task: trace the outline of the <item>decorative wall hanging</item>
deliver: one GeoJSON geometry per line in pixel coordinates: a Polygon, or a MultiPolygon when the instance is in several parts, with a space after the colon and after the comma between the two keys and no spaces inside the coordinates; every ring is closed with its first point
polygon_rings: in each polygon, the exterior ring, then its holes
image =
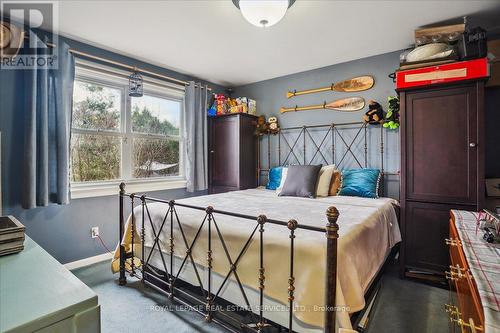
{"type": "Polygon", "coordinates": [[[341,82],[335,83],[328,87],[312,89],[300,91],[295,90],[287,93],[287,98],[289,98],[302,95],[328,91],[343,92],[355,92],[364,91],[372,88],[374,84],[374,78],[371,76],[359,76],[341,82]]]}
{"type": "Polygon", "coordinates": [[[361,110],[365,107],[365,102],[364,98],[360,97],[351,97],[349,98],[341,99],[333,101],[329,103],[325,102],[323,104],[306,106],[300,107],[296,106],[291,108],[286,108],[282,107],[280,110],[281,113],[290,112],[310,110],[323,109],[328,109],[336,111],[345,112],[352,112],[361,110]]]}
{"type": "Polygon", "coordinates": [[[0,21],[0,54],[2,58],[14,58],[17,54],[22,46],[25,34],[24,31],[17,26],[13,24],[4,21],[0,21]]]}
{"type": "Polygon", "coordinates": [[[143,79],[141,75],[134,69],[134,71],[129,77],[129,96],[132,97],[142,97],[143,95],[143,79]]]}

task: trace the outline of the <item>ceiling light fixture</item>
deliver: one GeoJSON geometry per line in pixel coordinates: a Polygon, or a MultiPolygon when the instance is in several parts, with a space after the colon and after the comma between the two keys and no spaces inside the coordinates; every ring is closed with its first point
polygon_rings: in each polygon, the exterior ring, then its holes
{"type": "Polygon", "coordinates": [[[235,6],[239,8],[243,16],[247,21],[256,26],[266,28],[276,24],[284,17],[287,11],[293,4],[296,0],[232,0],[235,6]]]}

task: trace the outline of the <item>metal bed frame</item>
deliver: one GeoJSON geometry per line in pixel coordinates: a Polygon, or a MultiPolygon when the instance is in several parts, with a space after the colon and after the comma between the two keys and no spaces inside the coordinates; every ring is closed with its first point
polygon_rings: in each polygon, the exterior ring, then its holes
{"type": "Polygon", "coordinates": [[[380,158],[380,163],[379,167],[382,177],[388,175],[399,176],[399,173],[393,172],[385,172],[384,167],[384,156],[385,152],[384,139],[384,128],[380,125],[373,125],[363,122],[347,122],[345,123],[335,123],[315,125],[310,125],[282,128],[276,133],[269,133],[261,135],[261,141],[267,141],[267,167],[263,167],[261,160],[266,159],[261,156],[261,144],[258,145],[258,183],[261,184],[264,174],[268,173],[273,163],[273,151],[276,152],[278,166],[285,166],[289,164],[308,165],[313,163],[318,156],[321,163],[331,164],[335,164],[338,169],[347,164],[347,157],[352,157],[354,163],[354,167],[367,168],[369,164],[369,158],[368,153],[370,149],[368,135],[370,129],[379,130],[379,145],[378,150],[380,158]],[[342,132],[349,129],[353,130],[355,136],[350,140],[342,132]],[[315,139],[310,132],[315,131],[323,132],[321,140],[315,139]],[[353,147],[357,142],[362,142],[362,152],[354,151],[353,147]],[[308,157],[308,142],[313,145],[312,157],[308,157]],[[272,144],[273,138],[277,138],[276,147],[275,149],[272,144]],[[331,156],[329,159],[326,155],[324,151],[328,151],[331,156]],[[296,135],[295,139],[289,140],[292,135],[296,135]],[[340,158],[337,157],[337,152],[341,152],[340,158]],[[343,147],[345,151],[341,151],[343,147]]]}
{"type": "MultiPolygon", "coordinates": [[[[126,192],[124,183],[120,183],[119,197],[119,230],[120,238],[119,255],[119,285],[127,284],[126,272],[139,279],[145,284],[203,316],[207,322],[214,322],[231,332],[252,332],[259,333],[270,332],[274,326],[280,333],[284,328],[264,318],[263,310],[265,283],[266,279],[264,261],[264,237],[267,224],[280,226],[289,233],[289,256],[290,260],[288,280],[283,282],[288,294],[288,326],[286,332],[293,333],[294,294],[295,292],[294,241],[300,230],[325,233],[326,257],[324,333],[334,333],[336,322],[336,293],[337,271],[339,216],[338,210],[333,206],[326,208],[326,227],[317,227],[301,224],[295,220],[284,221],[272,219],[264,215],[252,216],[233,212],[218,210],[211,206],[202,207],[126,192]],[[259,267],[256,267],[255,276],[258,282],[259,303],[254,314],[238,274],[238,265],[254,237],[259,239],[259,267]],[[228,216],[241,219],[247,223],[253,223],[253,230],[236,258],[231,257],[217,221],[219,216],[228,216]],[[219,295],[232,275],[237,284],[245,302],[244,320],[220,308],[216,305],[225,302],[219,295]],[[214,259],[212,251],[212,236],[214,232],[222,246],[229,267],[221,285],[216,288],[212,284],[212,264],[214,259]],[[188,242],[178,213],[177,207],[205,212],[193,240],[188,242]],[[206,251],[206,268],[208,275],[206,282],[202,280],[192,255],[192,250],[202,233],[204,225],[208,241],[206,251]],[[132,242],[131,251],[127,252],[120,240],[125,231],[125,198],[130,199],[132,232],[131,237],[132,242]],[[139,222],[141,243],[141,263],[138,268],[134,261],[134,231],[138,225],[134,213],[135,202],[140,202],[141,218],[139,222]],[[151,202],[167,203],[168,207],[159,230],[155,229],[148,206],[151,202]],[[193,268],[199,286],[193,286],[179,278],[182,270],[189,262],[193,268]],[[147,254],[144,244],[146,222],[150,225],[154,238],[152,249],[147,254]],[[174,226],[179,229],[183,244],[188,251],[177,253],[174,241],[174,226]],[[165,252],[169,254],[171,260],[165,260],[160,243],[160,236],[167,227],[168,247],[165,252]],[[154,267],[150,261],[155,247],[158,251],[161,259],[162,267],[154,267]],[[180,267],[174,267],[174,256],[183,258],[180,267]],[[126,269],[127,263],[130,269],[126,269]]],[[[360,167],[367,166],[368,154],[367,125],[363,123],[346,123],[315,126],[306,126],[281,129],[278,133],[278,155],[279,165],[287,163],[292,155],[301,164],[306,164],[306,133],[314,144],[316,150],[310,164],[318,154],[328,162],[321,150],[327,137],[331,136],[332,143],[331,147],[333,160],[335,164],[336,139],[338,135],[347,148],[338,165],[342,163],[349,152],[360,167]],[[352,146],[362,132],[364,132],[364,164],[360,162],[352,150],[352,146]],[[342,126],[359,126],[358,133],[349,145],[339,130],[342,126]],[[327,132],[319,146],[309,132],[313,128],[326,128],[327,132]],[[283,133],[299,129],[300,134],[291,146],[283,133]],[[294,149],[302,135],[304,158],[300,162],[294,149]],[[281,159],[282,150],[281,141],[285,142],[290,150],[282,164],[281,159]]],[[[271,166],[271,136],[267,134],[268,150],[268,166],[271,166]]],[[[259,157],[258,168],[258,178],[269,169],[262,169],[259,157]]],[[[383,170],[383,132],[381,129],[381,143],[380,150],[383,170]]]]}

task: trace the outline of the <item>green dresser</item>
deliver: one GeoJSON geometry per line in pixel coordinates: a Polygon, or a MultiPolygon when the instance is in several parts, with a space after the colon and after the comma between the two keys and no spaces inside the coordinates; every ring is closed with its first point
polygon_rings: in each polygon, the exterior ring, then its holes
{"type": "Polygon", "coordinates": [[[88,287],[32,240],[26,237],[24,250],[17,254],[0,257],[0,332],[7,333],[35,332],[40,333],[93,333],[100,332],[100,309],[97,295],[88,287]]]}

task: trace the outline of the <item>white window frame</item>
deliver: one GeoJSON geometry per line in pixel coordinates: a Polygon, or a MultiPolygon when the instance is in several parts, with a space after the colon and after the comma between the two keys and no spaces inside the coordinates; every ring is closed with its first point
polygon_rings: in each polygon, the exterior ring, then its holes
{"type": "Polygon", "coordinates": [[[144,78],[144,95],[172,100],[180,102],[181,108],[179,135],[160,135],[140,133],[132,133],[131,111],[131,99],[128,95],[128,77],[129,73],[106,66],[79,60],[76,62],[75,81],[81,81],[93,83],[121,91],[120,131],[112,131],[71,129],[74,134],[103,134],[122,138],[121,148],[120,171],[121,179],[92,182],[71,182],[71,195],[72,199],[113,195],[118,193],[118,187],[121,182],[126,182],[128,192],[146,192],[173,189],[186,188],[184,142],[184,87],[149,78],[144,78]],[[132,151],[134,138],[163,139],[173,139],[179,141],[179,175],[173,176],[144,178],[140,179],[132,177],[132,151]]]}

